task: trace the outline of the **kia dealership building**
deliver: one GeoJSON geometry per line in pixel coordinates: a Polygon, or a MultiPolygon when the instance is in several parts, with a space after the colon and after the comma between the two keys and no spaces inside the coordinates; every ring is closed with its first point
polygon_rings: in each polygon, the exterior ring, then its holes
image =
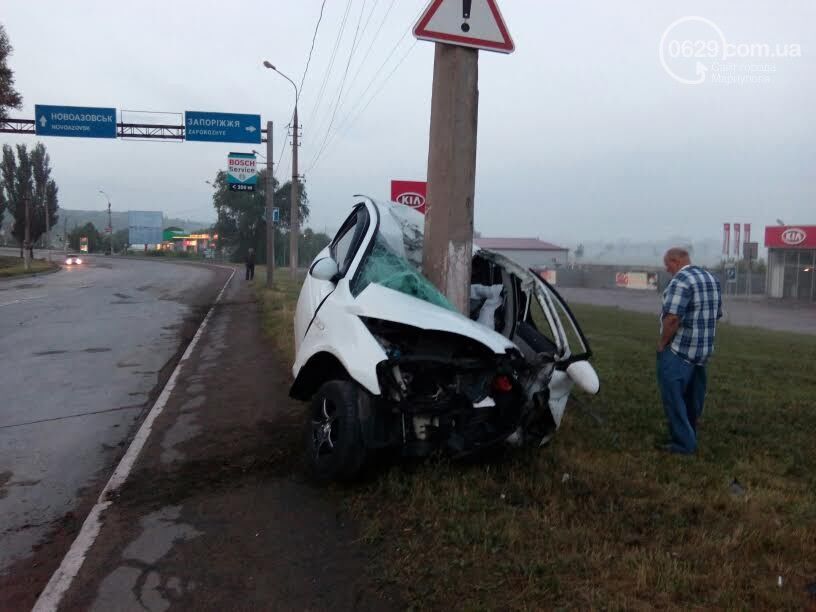
{"type": "Polygon", "coordinates": [[[816,225],[800,226],[770,226],[765,228],[765,245],[768,249],[767,296],[774,298],[785,298],[816,302],[816,225]]]}

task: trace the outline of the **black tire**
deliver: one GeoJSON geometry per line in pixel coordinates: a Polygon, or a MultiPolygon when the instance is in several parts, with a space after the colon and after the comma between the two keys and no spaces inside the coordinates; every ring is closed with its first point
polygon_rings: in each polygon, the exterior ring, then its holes
{"type": "Polygon", "coordinates": [[[310,404],[305,430],[306,465],[310,473],[316,480],[324,482],[333,480],[348,481],[358,476],[365,462],[366,450],[363,440],[358,412],[359,393],[366,393],[355,382],[335,380],[324,383],[314,396],[310,404]]]}

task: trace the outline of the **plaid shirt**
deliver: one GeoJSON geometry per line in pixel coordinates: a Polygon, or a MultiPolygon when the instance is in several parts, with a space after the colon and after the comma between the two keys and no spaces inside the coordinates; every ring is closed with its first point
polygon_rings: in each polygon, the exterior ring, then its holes
{"type": "Polygon", "coordinates": [[[670,345],[671,350],[684,359],[695,364],[704,364],[714,351],[716,321],[722,317],[722,305],[720,283],[711,273],[697,266],[689,265],[681,269],[673,278],[664,292],[661,320],[667,315],[677,315],[680,320],[680,326],[670,345]]]}

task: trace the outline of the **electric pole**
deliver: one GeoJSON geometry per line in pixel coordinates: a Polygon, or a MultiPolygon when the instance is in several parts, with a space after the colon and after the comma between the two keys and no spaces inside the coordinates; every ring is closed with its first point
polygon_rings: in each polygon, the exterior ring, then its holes
{"type": "Polygon", "coordinates": [[[464,314],[468,314],[472,253],[478,109],[478,50],[440,43],[436,43],[434,66],[428,164],[428,182],[423,255],[423,272],[446,296],[454,307],[464,314]]]}
{"type": "Polygon", "coordinates": [[[113,253],[112,242],[112,229],[111,208],[111,204],[108,200],[108,227],[107,229],[109,245],[109,252],[112,256],[113,253]]]}
{"type": "Polygon", "coordinates": [[[51,254],[50,231],[50,223],[47,196],[43,200],[43,204],[45,213],[46,239],[46,247],[48,254],[48,261],[51,262],[51,254]]]}
{"type": "Polygon", "coordinates": [[[24,245],[24,270],[30,270],[31,266],[31,252],[30,229],[30,202],[31,198],[26,194],[24,197],[25,202],[24,206],[25,212],[24,245]]]}
{"type": "Polygon", "coordinates": [[[64,254],[67,254],[68,246],[68,240],[67,223],[68,217],[67,219],[67,215],[64,220],[63,238],[64,248],[64,254]]]}
{"type": "Polygon", "coordinates": [[[108,237],[108,248],[109,254],[113,254],[112,241],[112,232],[111,209],[111,204],[110,199],[107,193],[100,189],[99,192],[100,194],[104,195],[107,201],[108,219],[108,225],[107,229],[108,237]]]}
{"type": "Polygon", "coordinates": [[[478,65],[479,49],[512,54],[515,47],[495,1],[474,4],[470,1],[439,0],[429,4],[413,28],[415,38],[435,42],[428,163],[423,262],[423,272],[446,296],[454,307],[464,314],[468,315],[472,260],[476,155],[477,149],[478,101],[478,65]]]}
{"type": "Polygon", "coordinates": [[[299,134],[298,113],[297,109],[299,96],[298,88],[292,79],[278,69],[266,59],[262,64],[267,68],[277,73],[287,80],[293,87],[295,95],[293,119],[292,162],[292,179],[290,193],[290,272],[293,279],[296,275],[298,264],[298,254],[299,220],[298,215],[299,205],[298,159],[299,134]]]}
{"type": "Polygon", "coordinates": [[[271,290],[273,284],[273,279],[275,264],[275,246],[274,242],[275,230],[273,221],[274,199],[274,186],[273,163],[274,148],[273,137],[273,122],[267,121],[266,174],[266,230],[267,234],[266,255],[267,266],[266,287],[271,290]]]}
{"type": "Polygon", "coordinates": [[[292,178],[290,196],[291,196],[290,209],[290,271],[292,278],[296,277],[298,266],[299,217],[299,186],[298,163],[298,151],[299,129],[297,103],[296,101],[294,112],[294,118],[292,146],[292,178]]]}

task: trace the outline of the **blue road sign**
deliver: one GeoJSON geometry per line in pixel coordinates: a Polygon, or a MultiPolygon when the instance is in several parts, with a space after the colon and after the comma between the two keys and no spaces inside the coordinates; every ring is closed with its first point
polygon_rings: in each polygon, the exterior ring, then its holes
{"type": "Polygon", "coordinates": [[[220,142],[229,142],[261,144],[261,122],[260,115],[220,113],[185,111],[185,139],[189,141],[220,142]]]}
{"type": "Polygon", "coordinates": [[[38,136],[57,136],[99,138],[117,138],[116,108],[79,107],[67,106],[35,105],[35,131],[38,136]]]}
{"type": "Polygon", "coordinates": [[[162,230],[163,220],[163,213],[159,211],[128,211],[128,221],[129,237],[128,241],[131,245],[136,244],[161,244],[163,240],[163,234],[162,230]]]}
{"type": "Polygon", "coordinates": [[[276,224],[280,222],[280,209],[276,207],[274,207],[272,211],[272,213],[273,223],[276,224]]]}

